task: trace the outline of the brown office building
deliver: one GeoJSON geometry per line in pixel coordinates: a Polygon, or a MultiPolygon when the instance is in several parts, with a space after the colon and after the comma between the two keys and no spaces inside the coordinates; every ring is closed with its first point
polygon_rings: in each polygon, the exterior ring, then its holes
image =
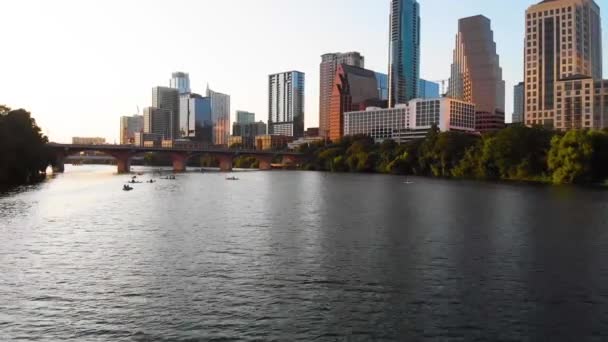
{"type": "Polygon", "coordinates": [[[593,92],[602,90],[602,53],[600,7],[592,0],[546,0],[530,7],[526,12],[526,31],[524,53],[525,75],[525,123],[530,126],[537,125],[563,130],[582,128],[599,128],[606,127],[606,121],[599,107],[592,105],[595,101],[593,92]],[[582,96],[580,106],[573,102],[573,106],[566,102],[582,96]]]}
{"type": "Polygon", "coordinates": [[[319,122],[319,132],[320,136],[327,138],[329,134],[329,119],[330,103],[336,72],[339,64],[344,64],[364,68],[364,58],[359,52],[348,52],[346,53],[330,53],[322,55],[322,61],[320,65],[320,89],[319,122]]]}
{"type": "Polygon", "coordinates": [[[490,19],[480,15],[459,19],[458,31],[448,92],[449,97],[476,104],[476,129],[481,132],[494,131],[505,127],[505,86],[493,36],[490,19]]]}
{"type": "Polygon", "coordinates": [[[336,141],[344,136],[344,113],[356,110],[364,110],[367,103],[374,101],[379,101],[378,83],[376,77],[376,73],[372,71],[344,64],[340,64],[337,69],[334,84],[330,101],[329,122],[329,140],[336,141]]]}

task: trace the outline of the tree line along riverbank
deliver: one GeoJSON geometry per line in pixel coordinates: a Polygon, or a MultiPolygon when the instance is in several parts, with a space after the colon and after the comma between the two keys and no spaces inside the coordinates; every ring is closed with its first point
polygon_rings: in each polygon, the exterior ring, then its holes
{"type": "Polygon", "coordinates": [[[6,187],[37,182],[44,178],[44,174],[51,160],[51,154],[49,150],[46,146],[48,139],[43,134],[30,113],[23,109],[13,110],[0,104],[0,187],[6,187]]]}
{"type": "Polygon", "coordinates": [[[307,156],[302,168],[308,170],[339,172],[368,172],[462,179],[540,182],[559,184],[605,184],[608,177],[608,130],[576,130],[565,132],[559,132],[538,127],[526,127],[522,125],[513,125],[498,132],[477,136],[456,132],[439,132],[436,126],[430,130],[425,139],[398,144],[389,139],[377,144],[368,136],[345,137],[336,143],[322,143],[301,147],[300,151],[307,156]]]}

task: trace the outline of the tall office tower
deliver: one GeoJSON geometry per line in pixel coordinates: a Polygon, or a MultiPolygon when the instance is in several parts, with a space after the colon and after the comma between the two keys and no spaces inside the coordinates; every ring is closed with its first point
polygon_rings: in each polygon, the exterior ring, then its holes
{"type": "Polygon", "coordinates": [[[459,20],[458,31],[448,91],[448,97],[476,104],[476,129],[481,132],[494,131],[505,127],[505,83],[502,77],[502,70],[499,63],[499,57],[496,52],[496,44],[493,39],[490,19],[479,15],[459,20]]]}
{"type": "Polygon", "coordinates": [[[156,134],[164,140],[172,140],[172,116],[171,111],[164,109],[153,107],[144,108],[144,133],[149,133],[156,134]]]}
{"type": "Polygon", "coordinates": [[[166,87],[153,87],[152,102],[152,107],[167,110],[170,114],[170,122],[169,135],[164,136],[165,139],[170,140],[176,139],[180,137],[179,126],[179,93],[177,89],[166,87]]]}
{"type": "Polygon", "coordinates": [[[144,117],[141,115],[136,115],[132,116],[122,116],[120,120],[120,144],[123,145],[134,144],[135,140],[135,133],[142,133],[144,128],[144,117]]]}
{"type": "Polygon", "coordinates": [[[207,95],[210,99],[211,104],[212,124],[213,122],[212,139],[214,145],[223,145],[227,146],[230,133],[230,96],[222,93],[216,92],[207,87],[207,95]]]}
{"type": "Polygon", "coordinates": [[[170,81],[170,87],[178,90],[180,95],[189,93],[191,92],[189,75],[188,73],[180,72],[174,72],[170,81]]]}
{"type": "Polygon", "coordinates": [[[403,104],[416,97],[420,70],[420,9],[417,0],[391,0],[390,27],[389,56],[389,107],[393,107],[397,104],[403,104]]]}
{"type": "Polygon", "coordinates": [[[525,106],[524,102],[525,94],[525,86],[524,82],[521,82],[514,87],[514,108],[512,116],[512,123],[524,123],[524,116],[525,106]]]}
{"type": "Polygon", "coordinates": [[[283,135],[298,138],[304,136],[304,102],[305,74],[298,71],[290,71],[269,76],[269,108],[268,131],[269,135],[283,135]]]}
{"type": "Polygon", "coordinates": [[[375,106],[380,102],[377,75],[378,74],[373,71],[344,64],[340,64],[338,67],[330,101],[329,124],[329,139],[335,142],[344,136],[344,113],[359,110],[364,110],[368,106],[375,106]]]}
{"type": "Polygon", "coordinates": [[[189,93],[180,96],[180,137],[195,141],[202,142],[211,143],[212,122],[211,115],[211,102],[209,98],[203,97],[199,94],[189,93]]]}
{"type": "Polygon", "coordinates": [[[525,124],[530,125],[541,125],[562,130],[576,128],[596,128],[600,121],[595,119],[595,113],[583,113],[576,109],[566,112],[567,103],[558,102],[566,88],[558,89],[560,81],[574,77],[587,77],[599,81],[602,77],[602,54],[600,8],[593,0],[554,0],[541,2],[528,8],[526,12],[526,30],[524,54],[525,74],[525,124]]]}
{"type": "Polygon", "coordinates": [[[348,52],[346,53],[329,53],[321,56],[322,60],[320,67],[320,90],[319,113],[319,133],[321,137],[328,137],[329,121],[330,99],[334,83],[336,71],[339,64],[344,64],[362,68],[364,68],[364,57],[358,52],[348,52]]]}
{"type": "Polygon", "coordinates": [[[244,124],[253,123],[255,122],[255,113],[253,113],[245,111],[237,110],[236,112],[237,120],[236,122],[240,124],[244,124]]]}
{"type": "Polygon", "coordinates": [[[435,99],[440,97],[440,86],[438,83],[429,81],[423,79],[419,79],[419,84],[418,89],[417,98],[422,99],[435,99]]]}

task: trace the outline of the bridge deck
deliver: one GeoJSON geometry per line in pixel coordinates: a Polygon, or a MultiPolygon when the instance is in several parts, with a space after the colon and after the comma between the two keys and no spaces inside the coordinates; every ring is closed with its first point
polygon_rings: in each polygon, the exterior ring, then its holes
{"type": "Polygon", "coordinates": [[[49,143],[47,146],[58,149],[83,151],[116,152],[147,153],[145,152],[164,152],[168,153],[175,152],[198,154],[202,154],[209,153],[213,154],[250,155],[271,155],[294,156],[301,156],[301,153],[289,151],[263,150],[232,149],[209,147],[180,147],[180,146],[168,148],[160,147],[144,147],[128,145],[85,145],[67,144],[49,143]]]}

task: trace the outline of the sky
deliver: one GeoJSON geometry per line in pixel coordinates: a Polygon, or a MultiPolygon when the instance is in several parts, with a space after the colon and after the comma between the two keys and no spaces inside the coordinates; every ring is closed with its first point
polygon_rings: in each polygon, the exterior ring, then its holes
{"type": "MultiPolygon", "coordinates": [[[[268,74],[296,70],[306,73],[305,127],[318,127],[319,69],[320,55],[330,52],[360,51],[366,58],[366,68],[386,73],[388,66],[388,38],[389,0],[52,0],[0,0],[0,51],[0,104],[29,110],[47,135],[55,142],[70,142],[72,136],[102,136],[111,144],[119,140],[119,117],[133,114],[151,104],[151,89],[155,86],[168,86],[173,71],[190,72],[192,91],[204,94],[207,83],[214,90],[230,94],[233,120],[236,110],[254,111],[258,120],[267,121],[268,103],[268,74]]],[[[481,14],[490,18],[507,88],[507,122],[511,116],[513,86],[522,80],[522,65],[525,9],[539,0],[419,0],[421,8],[421,77],[428,80],[448,80],[459,18],[481,14]]],[[[608,0],[595,0],[601,8],[608,9],[608,0]]],[[[608,53],[604,53],[604,75],[608,66],[608,53]]],[[[602,28],[608,27],[608,16],[603,15],[602,28]]],[[[603,34],[603,47],[608,47],[608,34],[603,34]]]]}

